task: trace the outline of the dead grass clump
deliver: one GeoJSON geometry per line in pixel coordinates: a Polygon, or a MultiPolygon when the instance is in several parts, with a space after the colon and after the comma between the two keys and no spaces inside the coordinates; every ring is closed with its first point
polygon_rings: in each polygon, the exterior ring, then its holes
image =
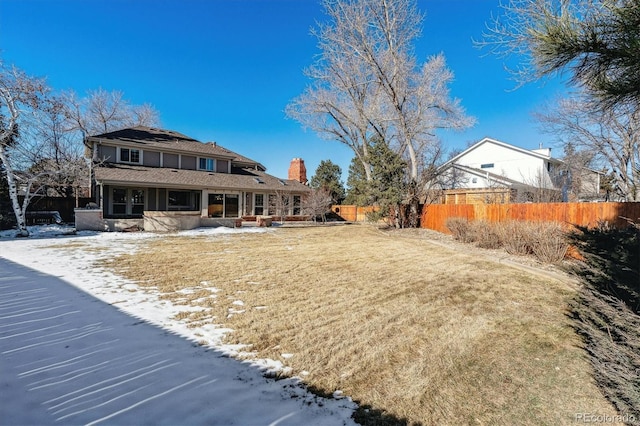
{"type": "Polygon", "coordinates": [[[280,229],[274,232],[207,238],[168,238],[154,240],[142,251],[120,257],[117,264],[128,278],[148,280],[161,291],[184,293],[184,289],[207,285],[216,288],[216,304],[197,318],[184,319],[199,324],[214,322],[233,331],[226,342],[249,345],[257,357],[279,360],[318,392],[330,395],[339,389],[370,410],[359,410],[358,420],[367,424],[574,424],[576,413],[616,414],[593,383],[588,362],[566,314],[567,303],[575,293],[570,286],[428,243],[421,239],[396,238],[368,226],[345,226],[321,228],[280,229]]]}

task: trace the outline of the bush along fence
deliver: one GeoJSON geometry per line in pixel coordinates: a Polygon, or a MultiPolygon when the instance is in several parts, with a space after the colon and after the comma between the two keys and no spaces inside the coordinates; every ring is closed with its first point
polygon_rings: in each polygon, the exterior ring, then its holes
{"type": "Polygon", "coordinates": [[[579,226],[591,228],[605,223],[609,226],[620,229],[626,229],[629,225],[628,219],[636,222],[640,221],[640,202],[628,202],[626,203],[547,203],[464,205],[454,205],[432,204],[423,206],[421,221],[421,227],[449,234],[453,232],[447,227],[447,220],[451,218],[463,218],[469,221],[503,222],[508,221],[547,222],[554,222],[566,227],[579,226]]]}

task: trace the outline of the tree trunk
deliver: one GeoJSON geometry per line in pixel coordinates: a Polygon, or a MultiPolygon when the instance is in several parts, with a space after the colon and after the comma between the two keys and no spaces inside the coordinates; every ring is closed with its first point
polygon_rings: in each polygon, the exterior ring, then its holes
{"type": "Polygon", "coordinates": [[[13,170],[8,160],[4,145],[0,145],[0,160],[4,166],[7,177],[7,181],[9,188],[9,194],[16,219],[18,231],[17,236],[25,237],[30,236],[26,226],[25,211],[21,208],[18,197],[18,190],[13,170]]]}

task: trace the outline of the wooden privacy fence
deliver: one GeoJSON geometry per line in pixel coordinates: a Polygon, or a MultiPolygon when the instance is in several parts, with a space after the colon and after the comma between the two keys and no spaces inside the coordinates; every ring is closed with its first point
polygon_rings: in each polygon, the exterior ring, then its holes
{"type": "Polygon", "coordinates": [[[364,207],[353,205],[334,205],[331,207],[332,213],[333,212],[341,217],[346,221],[355,222],[363,222],[367,221],[367,213],[374,211],[375,207],[364,207]]]}
{"type": "Polygon", "coordinates": [[[606,222],[610,225],[621,228],[625,228],[629,225],[625,218],[640,222],[640,202],[614,203],[609,202],[605,203],[553,203],[501,204],[449,205],[439,204],[425,205],[422,210],[421,227],[449,234],[451,233],[446,226],[447,218],[462,217],[471,220],[485,220],[491,222],[496,222],[509,220],[557,222],[568,226],[575,225],[591,227],[595,226],[600,222],[606,222]]]}

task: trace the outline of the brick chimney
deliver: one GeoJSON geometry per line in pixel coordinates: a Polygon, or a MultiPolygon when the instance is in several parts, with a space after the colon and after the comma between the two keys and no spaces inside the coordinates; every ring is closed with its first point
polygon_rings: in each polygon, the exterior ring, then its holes
{"type": "Polygon", "coordinates": [[[288,180],[296,180],[304,184],[307,184],[306,168],[304,162],[301,158],[294,158],[291,162],[288,172],[288,180]]]}

